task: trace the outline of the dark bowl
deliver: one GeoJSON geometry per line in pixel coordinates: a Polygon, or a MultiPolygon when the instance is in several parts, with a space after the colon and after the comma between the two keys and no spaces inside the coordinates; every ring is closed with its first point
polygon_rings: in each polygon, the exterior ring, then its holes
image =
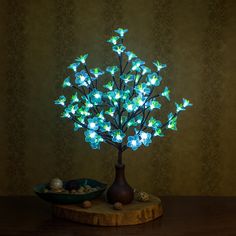
{"type": "Polygon", "coordinates": [[[49,188],[49,184],[39,184],[33,187],[34,191],[39,197],[48,202],[56,204],[72,204],[81,203],[84,201],[88,200],[92,200],[101,196],[102,192],[103,193],[107,186],[107,184],[102,183],[98,181],[91,179],[87,179],[83,178],[85,179],[79,179],[73,180],[63,181],[63,187],[66,189],[77,188],[81,186],[88,185],[89,185],[94,188],[94,187],[98,187],[100,188],[96,191],[91,192],[82,194],[59,193],[48,192],[46,193],[44,192],[45,188],[49,188]]]}

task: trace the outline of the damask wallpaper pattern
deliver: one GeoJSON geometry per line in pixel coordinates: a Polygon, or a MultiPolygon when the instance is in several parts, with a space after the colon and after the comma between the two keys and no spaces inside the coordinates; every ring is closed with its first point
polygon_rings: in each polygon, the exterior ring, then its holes
{"type": "MultiPolygon", "coordinates": [[[[114,172],[113,168],[116,160],[116,152],[109,146],[103,145],[100,151],[91,150],[84,140],[83,133],[73,133],[73,125],[59,118],[59,112],[53,104],[53,100],[62,92],[60,84],[66,74],[66,68],[78,55],[88,52],[90,66],[99,66],[112,64],[115,59],[106,41],[116,27],[127,27],[129,31],[126,42],[127,47],[135,52],[149,64],[157,58],[169,66],[163,74],[164,83],[170,87],[173,99],[189,98],[195,106],[179,117],[178,132],[169,132],[164,139],[154,139],[150,148],[142,148],[136,152],[128,151],[124,156],[128,181],[133,187],[159,195],[236,195],[235,133],[236,129],[235,94],[235,48],[236,2],[232,0],[121,0],[117,1],[109,0],[0,0],[0,102],[0,195],[33,194],[32,186],[37,183],[44,182],[56,176],[66,179],[85,177],[95,178],[108,183],[112,183],[114,172]]],[[[166,105],[169,110],[175,106],[171,103],[166,105]]]]}

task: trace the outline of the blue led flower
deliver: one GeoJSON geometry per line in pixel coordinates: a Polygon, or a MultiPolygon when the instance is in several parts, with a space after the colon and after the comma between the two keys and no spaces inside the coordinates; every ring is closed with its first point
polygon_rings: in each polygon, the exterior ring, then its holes
{"type": "Polygon", "coordinates": [[[113,31],[119,34],[121,38],[125,36],[123,35],[128,32],[128,29],[119,28],[116,30],[113,31]]]}
{"type": "Polygon", "coordinates": [[[178,112],[183,111],[185,110],[185,106],[184,108],[183,104],[181,104],[175,103],[176,109],[177,114],[178,112]]]}
{"type": "Polygon", "coordinates": [[[89,86],[87,85],[91,83],[89,79],[89,77],[86,71],[84,70],[81,71],[75,74],[75,83],[79,85],[77,86],[89,86]]]}
{"type": "Polygon", "coordinates": [[[158,120],[154,119],[156,118],[151,117],[148,122],[147,126],[155,130],[161,127],[162,125],[162,123],[158,120]]]}
{"type": "Polygon", "coordinates": [[[113,81],[109,81],[107,84],[103,85],[103,87],[111,91],[112,89],[113,91],[114,82],[113,81]]]}
{"type": "Polygon", "coordinates": [[[111,131],[112,141],[118,143],[122,143],[123,139],[125,136],[125,135],[121,130],[117,129],[118,130],[113,130],[112,133],[111,131]]]}
{"type": "Polygon", "coordinates": [[[158,72],[164,68],[168,67],[167,66],[166,64],[161,64],[159,61],[156,61],[152,63],[156,66],[158,72]]]}
{"type": "Polygon", "coordinates": [[[103,140],[104,141],[102,137],[95,132],[97,131],[90,130],[86,130],[84,133],[85,137],[85,141],[88,142],[93,149],[98,149],[100,148],[100,144],[103,140]]]}
{"type": "Polygon", "coordinates": [[[141,146],[142,142],[140,140],[138,135],[133,135],[135,136],[129,136],[128,139],[127,146],[129,147],[134,151],[136,150],[141,146]]]}
{"type": "Polygon", "coordinates": [[[127,126],[129,127],[133,126],[137,126],[138,124],[135,120],[135,118],[133,118],[127,122],[127,126]]]}
{"type": "Polygon", "coordinates": [[[66,110],[61,114],[61,118],[71,118],[71,117],[70,113],[66,110]]]}
{"type": "Polygon", "coordinates": [[[129,82],[133,81],[135,78],[135,76],[131,74],[124,74],[120,76],[120,80],[121,79],[127,84],[129,82]]]}
{"type": "Polygon", "coordinates": [[[79,115],[84,118],[85,117],[90,116],[91,115],[89,111],[89,107],[85,106],[80,106],[82,107],[78,108],[78,111],[77,109],[76,115],[79,115]]]}
{"type": "Polygon", "coordinates": [[[161,104],[157,101],[155,100],[151,100],[148,104],[150,110],[156,109],[160,109],[161,108],[161,104]]]}
{"type": "Polygon", "coordinates": [[[81,128],[83,127],[79,124],[75,122],[74,125],[74,131],[77,131],[81,128]]]}
{"type": "Polygon", "coordinates": [[[109,116],[113,117],[115,112],[115,108],[114,107],[110,107],[106,112],[105,110],[105,114],[109,115],[109,116]]]}
{"type": "Polygon", "coordinates": [[[128,61],[130,61],[135,58],[137,58],[137,56],[132,52],[128,51],[124,53],[127,55],[128,59],[128,61]]]}
{"type": "Polygon", "coordinates": [[[79,102],[78,96],[77,92],[73,95],[72,95],[71,99],[71,103],[75,103],[79,102]]]}
{"type": "Polygon", "coordinates": [[[116,66],[110,66],[106,68],[107,73],[108,71],[113,77],[115,73],[119,71],[119,68],[116,66]]]}
{"type": "Polygon", "coordinates": [[[132,99],[134,100],[132,100],[134,104],[138,107],[143,106],[147,98],[147,97],[140,95],[134,98],[132,99]]]}
{"type": "Polygon", "coordinates": [[[142,75],[144,75],[150,73],[151,73],[151,69],[145,66],[140,66],[140,67],[142,71],[142,75]]]}
{"type": "Polygon", "coordinates": [[[152,85],[153,86],[159,86],[162,79],[159,75],[158,77],[158,74],[154,72],[155,73],[150,74],[147,76],[147,80],[148,84],[152,85]]]}
{"type": "Polygon", "coordinates": [[[189,102],[190,101],[184,98],[183,99],[183,107],[185,108],[189,106],[191,106],[193,105],[189,102]]]}
{"type": "Polygon", "coordinates": [[[120,38],[119,36],[113,36],[108,40],[107,41],[107,42],[112,44],[115,45],[116,45],[118,41],[120,38]]]}
{"type": "Polygon", "coordinates": [[[159,128],[155,130],[154,135],[155,136],[164,137],[164,135],[161,128],[159,128]]]}
{"type": "Polygon", "coordinates": [[[86,64],[86,60],[88,56],[88,54],[85,54],[80,56],[75,60],[83,64],[86,64]]]}
{"type": "Polygon", "coordinates": [[[61,95],[58,99],[53,102],[57,105],[65,106],[66,98],[64,95],[61,95]]]}
{"type": "Polygon", "coordinates": [[[150,87],[149,89],[146,83],[142,83],[138,85],[134,88],[137,94],[144,95],[149,95],[150,93],[150,87]]]}
{"type": "Polygon", "coordinates": [[[77,104],[75,105],[70,104],[65,110],[69,113],[72,113],[74,115],[78,109],[78,105],[77,104]]]}
{"type": "Polygon", "coordinates": [[[93,68],[95,69],[90,69],[90,71],[95,77],[96,78],[97,78],[102,75],[104,74],[104,70],[103,72],[100,68],[93,68]]]}
{"type": "Polygon", "coordinates": [[[120,55],[125,51],[126,47],[124,45],[120,44],[118,45],[116,45],[112,47],[113,51],[117,53],[119,55],[120,55]]]}
{"type": "Polygon", "coordinates": [[[163,93],[162,91],[161,96],[166,97],[166,99],[170,101],[170,98],[169,93],[170,95],[170,91],[167,86],[166,88],[165,86],[163,93]]]}
{"type": "Polygon", "coordinates": [[[145,64],[145,62],[139,59],[135,59],[137,60],[132,61],[132,65],[131,70],[134,71],[138,71],[141,69],[139,67],[145,64]]]}
{"type": "Polygon", "coordinates": [[[70,69],[74,71],[75,72],[77,72],[77,67],[81,64],[79,63],[73,63],[67,67],[69,68],[67,69],[70,69]]]}
{"type": "Polygon", "coordinates": [[[111,126],[110,122],[102,122],[100,126],[102,132],[110,132],[111,130],[111,126]]]}
{"type": "Polygon", "coordinates": [[[177,130],[177,116],[175,116],[171,113],[169,113],[168,116],[168,123],[167,128],[173,130],[177,130]]]}
{"type": "Polygon", "coordinates": [[[87,124],[88,128],[89,129],[94,130],[98,130],[99,126],[99,119],[96,117],[92,118],[91,118],[87,120],[88,122],[88,126],[87,124]]]}
{"type": "Polygon", "coordinates": [[[125,102],[123,106],[128,112],[132,112],[136,110],[137,110],[137,108],[136,104],[135,104],[131,101],[129,100],[125,102]]]}
{"type": "Polygon", "coordinates": [[[145,146],[149,146],[149,144],[153,141],[151,140],[152,136],[151,133],[146,132],[142,131],[141,131],[139,135],[141,139],[141,141],[145,146]]]}
{"type": "Polygon", "coordinates": [[[93,90],[89,95],[90,100],[92,104],[97,105],[102,104],[102,98],[103,94],[102,92],[97,90],[98,89],[93,89],[93,90]]]}
{"type": "Polygon", "coordinates": [[[67,87],[71,87],[72,85],[70,81],[70,77],[67,77],[64,81],[62,85],[63,88],[67,87]]]}

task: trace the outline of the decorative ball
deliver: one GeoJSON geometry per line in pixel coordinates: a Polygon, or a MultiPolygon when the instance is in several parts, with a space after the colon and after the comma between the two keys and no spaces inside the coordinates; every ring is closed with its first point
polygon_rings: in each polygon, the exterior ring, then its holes
{"type": "Polygon", "coordinates": [[[123,208],[123,204],[119,202],[116,202],[113,206],[114,209],[117,210],[121,210],[123,208]]]}
{"type": "Polygon", "coordinates": [[[82,207],[85,208],[91,208],[92,206],[92,205],[91,201],[87,201],[89,200],[85,201],[82,203],[82,207]]]}
{"type": "Polygon", "coordinates": [[[142,202],[146,202],[150,200],[150,195],[148,193],[144,192],[136,192],[136,198],[137,200],[142,202]]]}
{"type": "Polygon", "coordinates": [[[61,179],[57,178],[53,178],[50,182],[50,184],[49,184],[51,189],[54,190],[58,190],[63,188],[63,183],[61,179]]]}

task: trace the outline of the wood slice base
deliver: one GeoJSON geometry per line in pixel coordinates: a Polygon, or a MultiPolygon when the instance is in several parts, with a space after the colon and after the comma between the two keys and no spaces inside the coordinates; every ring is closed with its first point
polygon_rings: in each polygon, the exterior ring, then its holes
{"type": "Polygon", "coordinates": [[[148,222],[153,220],[159,217],[163,214],[163,209],[161,204],[161,200],[157,197],[150,195],[150,201],[146,202],[139,202],[134,200],[131,204],[124,205],[122,210],[114,210],[112,205],[106,202],[102,199],[97,199],[92,201],[92,207],[87,209],[82,208],[80,205],[55,205],[53,208],[54,215],[58,217],[63,218],[77,222],[85,224],[100,226],[110,226],[133,225],[140,224],[148,222]]]}

